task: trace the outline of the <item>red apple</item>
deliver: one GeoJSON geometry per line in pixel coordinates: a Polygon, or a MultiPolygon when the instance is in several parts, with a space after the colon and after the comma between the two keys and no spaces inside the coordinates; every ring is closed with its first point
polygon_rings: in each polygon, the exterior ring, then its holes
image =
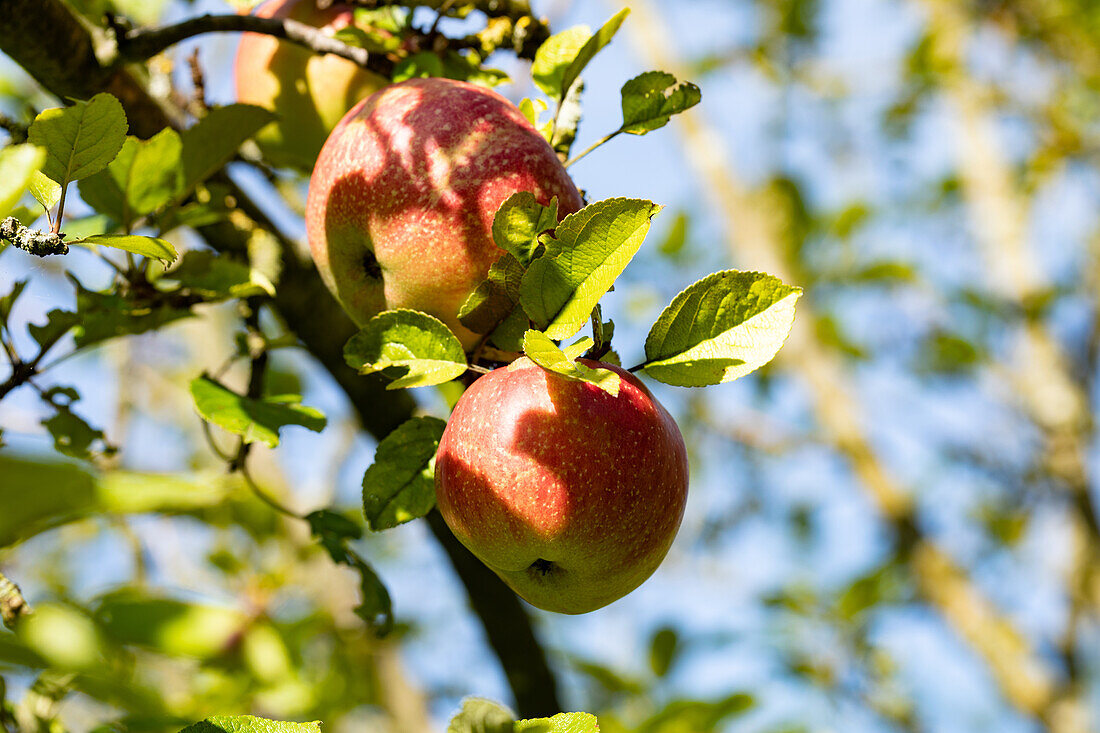
{"type": "MultiPolygon", "coordinates": [[[[276,113],[280,118],[264,128],[255,138],[267,160],[274,165],[310,171],[327,136],[348,110],[358,102],[388,83],[385,78],[363,69],[349,60],[332,55],[318,55],[303,47],[264,34],[244,33],[239,44],[235,64],[235,77],[238,101],[264,107],[276,113]]],[[[315,0],[270,0],[257,9],[256,16],[288,18],[333,32],[354,22],[352,5],[338,3],[319,11],[315,0]]]]}
{"type": "Polygon", "coordinates": [[[678,530],[684,510],[688,484],[688,464],[684,442],[674,420],[637,378],[618,367],[581,359],[588,366],[615,370],[622,382],[616,397],[589,383],[570,380],[535,365],[526,357],[477,379],[458,402],[444,432],[436,455],[435,478],[439,510],[456,537],[525,600],[542,609],[574,615],[595,610],[629,593],[652,574],[664,558],[678,530]]]}
{"type": "Polygon", "coordinates": [[[559,216],[575,212],[584,202],[551,147],[512,103],[490,89],[454,80],[431,78],[411,80],[384,88],[351,110],[329,137],[317,161],[310,184],[306,220],[312,255],[325,282],[355,321],[362,325],[382,309],[409,308],[424,311],[445,321],[469,349],[479,337],[458,324],[457,312],[468,295],[485,278],[490,266],[503,253],[493,242],[491,227],[497,208],[514,192],[530,192],[544,205],[557,196],[559,216]]]}

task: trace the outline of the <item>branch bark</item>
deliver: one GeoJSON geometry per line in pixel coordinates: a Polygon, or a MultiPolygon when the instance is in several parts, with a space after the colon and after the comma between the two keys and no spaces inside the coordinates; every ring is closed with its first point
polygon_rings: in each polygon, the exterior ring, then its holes
{"type": "MultiPolygon", "coordinates": [[[[60,0],[0,0],[0,16],[5,19],[4,33],[0,33],[0,49],[18,63],[46,89],[58,97],[87,98],[100,91],[112,92],[124,105],[132,133],[147,138],[167,126],[177,126],[181,115],[157,103],[127,70],[101,66],[93,52],[91,36],[60,0]]],[[[358,376],[343,363],[342,347],[355,331],[354,325],[327,291],[311,264],[297,258],[294,247],[284,240],[284,266],[276,296],[276,306],[288,326],[344,390],[366,429],[379,439],[411,415],[415,404],[406,392],[385,391],[382,381],[358,376]]],[[[510,589],[455,540],[446,527],[430,519],[432,529],[462,581],[492,647],[508,677],[520,715],[531,717],[560,711],[555,680],[531,625],[531,620],[510,589]]],[[[247,249],[246,234],[228,222],[201,228],[199,232],[218,251],[242,253],[247,249]]],[[[243,191],[234,190],[239,208],[262,227],[278,235],[277,231],[243,191]]]]}
{"type": "Polygon", "coordinates": [[[238,32],[250,32],[269,35],[297,44],[320,54],[332,54],[349,60],[364,68],[389,78],[393,71],[394,64],[383,56],[370,53],[365,49],[348,45],[315,27],[290,19],[231,14],[219,15],[207,14],[182,21],[176,24],[159,28],[130,30],[118,42],[119,56],[126,61],[137,62],[147,60],[179,42],[205,33],[238,32]]]}

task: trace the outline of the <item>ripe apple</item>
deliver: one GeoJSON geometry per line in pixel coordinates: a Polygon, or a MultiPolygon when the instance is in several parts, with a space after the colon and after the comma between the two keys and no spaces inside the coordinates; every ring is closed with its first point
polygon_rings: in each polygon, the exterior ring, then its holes
{"type": "Polygon", "coordinates": [[[559,218],[582,207],[582,198],[551,147],[512,103],[488,88],[449,79],[425,78],[388,86],[354,107],[337,126],[322,149],[310,182],[306,218],[311,251],[323,279],[354,320],[361,325],[383,309],[408,308],[424,311],[445,321],[469,349],[479,337],[458,324],[457,311],[503,252],[494,243],[491,230],[496,210],[514,192],[530,192],[544,206],[557,196],[559,218]]]}
{"type": "Polygon", "coordinates": [[[443,434],[436,456],[435,479],[439,511],[457,538],[525,600],[542,609],[569,614],[589,613],[634,590],[656,570],[668,551],[683,517],[688,484],[688,464],[684,442],[672,417],[637,378],[614,365],[582,360],[587,366],[613,369],[621,378],[620,394],[613,396],[594,385],[568,379],[539,367],[525,357],[477,379],[459,400],[443,434]]]}
{"type": "MultiPolygon", "coordinates": [[[[261,106],[276,113],[280,118],[263,128],[255,139],[267,160],[278,167],[290,167],[309,172],[328,134],[352,106],[389,82],[385,78],[363,69],[349,60],[332,55],[319,55],[293,43],[258,33],[243,33],[234,63],[237,101],[261,106]]],[[[352,5],[336,3],[323,10],[317,9],[316,0],[270,0],[256,9],[256,16],[287,18],[333,32],[354,23],[352,5]]]]}

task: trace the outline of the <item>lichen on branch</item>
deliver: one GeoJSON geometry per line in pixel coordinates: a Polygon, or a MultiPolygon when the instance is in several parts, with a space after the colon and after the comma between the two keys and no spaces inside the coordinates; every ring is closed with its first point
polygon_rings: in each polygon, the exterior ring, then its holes
{"type": "Polygon", "coordinates": [[[0,222],[0,238],[9,242],[14,246],[36,256],[43,257],[51,255],[64,255],[68,253],[69,247],[63,240],[65,234],[38,230],[24,226],[15,217],[9,217],[0,222]]]}

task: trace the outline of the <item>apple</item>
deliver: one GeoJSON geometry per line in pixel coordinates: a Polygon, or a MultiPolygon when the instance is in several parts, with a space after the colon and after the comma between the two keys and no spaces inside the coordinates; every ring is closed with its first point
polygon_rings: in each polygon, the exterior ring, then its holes
{"type": "Polygon", "coordinates": [[[476,380],[459,400],[446,427],[436,454],[435,481],[439,511],[457,538],[520,596],[536,607],[565,614],[585,613],[602,607],[634,590],[656,570],[671,546],[683,517],[688,485],[688,465],[684,441],[672,417],[636,377],[616,366],[582,359],[584,365],[614,370],[622,378],[619,394],[615,397],[592,384],[566,379],[522,357],[507,367],[496,369],[476,380]]]}
{"type": "Polygon", "coordinates": [[[559,218],[582,207],[582,198],[552,148],[512,103],[490,89],[455,80],[425,77],[387,86],[353,108],[337,126],[322,149],[310,181],[306,217],[310,248],[322,278],[353,319],[361,326],[382,309],[413,308],[440,318],[459,336],[467,350],[480,338],[460,325],[456,312],[503,252],[495,245],[491,230],[497,208],[515,192],[530,192],[544,206],[557,196],[559,218]]]}
{"type": "MultiPolygon", "coordinates": [[[[348,110],[358,102],[388,83],[383,77],[363,69],[349,60],[332,55],[320,55],[293,43],[258,33],[243,33],[238,48],[235,63],[235,78],[238,101],[263,107],[276,113],[280,119],[264,127],[255,138],[266,159],[276,167],[292,167],[309,173],[327,136],[348,110]]],[[[270,0],[256,9],[256,16],[287,18],[333,32],[354,23],[352,5],[336,3],[323,10],[317,9],[316,0],[270,0]]]]}

